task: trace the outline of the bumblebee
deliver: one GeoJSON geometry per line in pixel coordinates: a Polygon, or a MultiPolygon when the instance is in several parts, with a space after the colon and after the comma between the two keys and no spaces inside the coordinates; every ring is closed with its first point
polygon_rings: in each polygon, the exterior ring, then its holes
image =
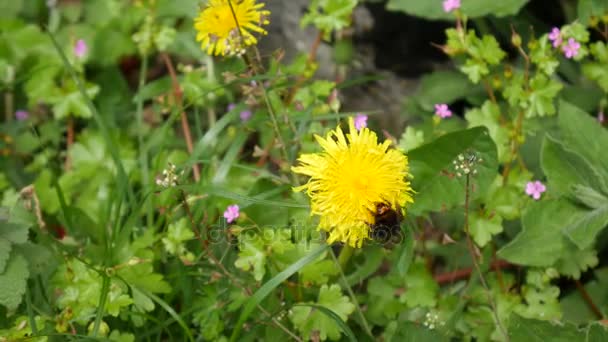
{"type": "Polygon", "coordinates": [[[381,202],[376,204],[375,212],[373,212],[374,222],[370,226],[370,237],[375,240],[383,244],[391,243],[390,244],[401,242],[401,229],[400,227],[402,216],[400,208],[392,209],[388,203],[381,202]]]}

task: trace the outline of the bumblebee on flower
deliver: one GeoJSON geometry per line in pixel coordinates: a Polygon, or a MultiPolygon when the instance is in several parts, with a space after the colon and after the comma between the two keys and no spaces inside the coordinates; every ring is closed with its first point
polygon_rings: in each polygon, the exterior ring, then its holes
{"type": "Polygon", "coordinates": [[[328,231],[328,243],[337,241],[343,242],[353,247],[361,247],[365,239],[370,239],[379,204],[387,210],[402,211],[406,204],[413,202],[411,185],[407,179],[409,175],[408,159],[401,151],[390,148],[391,141],[378,142],[377,135],[367,127],[356,128],[354,120],[350,118],[348,122],[349,132],[345,135],[340,127],[328,133],[326,137],[314,136],[324,151],[318,153],[302,154],[299,158],[299,166],[293,166],[291,171],[311,177],[307,183],[293,190],[298,191],[306,191],[311,201],[311,214],[321,217],[318,229],[328,231]]]}

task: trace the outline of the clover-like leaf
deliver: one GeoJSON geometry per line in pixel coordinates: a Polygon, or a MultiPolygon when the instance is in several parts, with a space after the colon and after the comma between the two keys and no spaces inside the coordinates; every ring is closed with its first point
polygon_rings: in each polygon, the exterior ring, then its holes
{"type": "MultiPolygon", "coordinates": [[[[292,310],[289,316],[293,324],[302,334],[305,340],[309,340],[313,334],[318,336],[319,340],[325,340],[328,338],[332,340],[336,340],[340,338],[341,332],[340,328],[336,322],[329,316],[312,307],[306,306],[295,306],[292,310]]],[[[348,297],[343,295],[339,285],[334,284],[330,286],[326,285],[321,286],[318,299],[316,303],[318,305],[323,306],[332,311],[342,320],[346,321],[348,316],[355,310],[355,307],[350,301],[348,297]]]]}

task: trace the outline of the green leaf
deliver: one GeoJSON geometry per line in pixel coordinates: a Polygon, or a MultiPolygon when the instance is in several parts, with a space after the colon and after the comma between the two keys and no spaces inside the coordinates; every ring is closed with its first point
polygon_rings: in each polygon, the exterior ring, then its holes
{"type": "Polygon", "coordinates": [[[4,272],[5,270],[6,264],[9,258],[10,253],[12,249],[12,245],[10,241],[4,239],[0,239],[0,273],[4,272]]]}
{"type": "Polygon", "coordinates": [[[411,228],[409,226],[406,228],[406,232],[405,240],[402,244],[403,246],[396,265],[398,271],[401,276],[406,276],[407,273],[414,257],[414,251],[415,237],[411,228]]]}
{"type": "Polygon", "coordinates": [[[321,253],[325,252],[328,246],[326,245],[321,245],[316,249],[312,250],[309,254],[299,260],[275,276],[267,282],[250,297],[241,313],[230,338],[231,342],[235,341],[238,337],[242,328],[242,325],[253,311],[256,306],[265,298],[279,285],[285,280],[295,273],[301,268],[315,260],[321,253]]]}
{"type": "Polygon", "coordinates": [[[490,101],[486,101],[481,108],[477,108],[470,110],[465,113],[465,118],[469,123],[469,127],[483,126],[487,128],[491,137],[497,146],[498,160],[502,162],[506,162],[508,158],[509,140],[509,133],[507,129],[500,125],[500,107],[496,104],[490,101]]]}
{"type": "Polygon", "coordinates": [[[531,342],[547,342],[545,341],[558,342],[587,341],[602,341],[608,339],[608,332],[605,327],[597,324],[592,324],[582,330],[578,330],[573,324],[555,324],[545,321],[526,319],[517,315],[512,315],[508,329],[508,333],[511,341],[516,342],[522,341],[531,342]]]}
{"type": "Polygon", "coordinates": [[[420,130],[416,130],[413,126],[408,126],[402,135],[399,141],[399,146],[398,144],[399,149],[406,153],[424,144],[424,132],[420,130]]]}
{"type": "Polygon", "coordinates": [[[496,147],[487,130],[481,127],[477,127],[447,134],[430,143],[413,150],[409,154],[411,172],[415,177],[412,182],[413,189],[417,192],[415,201],[410,210],[416,214],[431,211],[446,210],[464,203],[465,193],[464,194],[465,182],[464,177],[456,177],[453,162],[461,154],[474,153],[483,161],[477,164],[477,174],[471,178],[474,188],[471,196],[476,199],[484,194],[496,176],[497,164],[496,147]]]}
{"type": "Polygon", "coordinates": [[[581,215],[585,211],[564,200],[545,200],[536,202],[529,203],[527,210],[523,213],[522,220],[522,231],[508,244],[498,251],[498,256],[513,263],[523,265],[545,267],[553,265],[560,257],[564,251],[566,242],[565,238],[562,234],[562,229],[577,216],[581,215]]]}
{"type": "Polygon", "coordinates": [[[367,304],[368,308],[366,312],[366,317],[373,323],[379,325],[386,325],[391,320],[395,319],[400,313],[407,309],[404,303],[400,302],[397,294],[398,284],[394,284],[394,278],[388,277],[375,277],[370,279],[367,285],[367,304]]]}
{"type": "Polygon", "coordinates": [[[487,65],[484,61],[472,59],[467,59],[464,65],[458,68],[465,74],[466,74],[472,83],[477,84],[481,79],[483,77],[489,74],[489,69],[487,65]]]}
{"type": "MultiPolygon", "coordinates": [[[[300,306],[294,306],[290,318],[294,325],[308,341],[313,333],[317,333],[322,341],[328,338],[335,340],[340,337],[340,327],[333,318],[313,309],[315,308],[300,306]]],[[[329,286],[324,284],[319,291],[319,296],[316,304],[327,308],[335,313],[341,321],[346,321],[347,317],[355,310],[355,306],[352,304],[347,296],[343,296],[339,285],[335,284],[329,286]]]]}
{"type": "MultiPolygon", "coordinates": [[[[462,2],[461,11],[470,18],[482,17],[490,14],[497,17],[502,17],[516,14],[529,0],[509,0],[489,2],[485,0],[468,0],[462,2]]],[[[388,10],[395,11],[402,11],[411,15],[417,16],[429,19],[440,19],[453,20],[455,17],[453,13],[445,13],[442,6],[443,0],[427,0],[423,1],[413,0],[389,0],[386,6],[388,10]]]]}
{"type": "Polygon", "coordinates": [[[579,279],[582,273],[588,269],[598,265],[599,260],[595,251],[591,250],[582,250],[580,249],[570,241],[566,241],[564,250],[563,250],[559,260],[556,262],[555,267],[560,274],[571,277],[575,279],[579,279]]]}
{"type": "Polygon", "coordinates": [[[183,256],[188,252],[184,243],[194,238],[194,234],[191,229],[190,224],[187,218],[183,217],[179,221],[170,224],[167,230],[167,236],[162,239],[163,244],[168,253],[178,256],[183,256]]]}
{"type": "Polygon", "coordinates": [[[569,149],[578,154],[588,161],[599,173],[603,184],[608,184],[608,158],[605,158],[606,146],[608,146],[608,132],[602,126],[597,124],[597,121],[585,112],[565,101],[560,101],[560,105],[558,120],[562,136],[562,142],[569,149]]]}
{"type": "Polygon", "coordinates": [[[588,62],[582,65],[582,71],[585,76],[590,79],[596,82],[604,91],[604,92],[608,92],[608,68],[606,68],[606,63],[588,62]]]}
{"type": "Polygon", "coordinates": [[[386,340],[392,342],[438,342],[449,341],[449,338],[438,331],[429,329],[422,326],[413,322],[408,321],[404,322],[398,322],[397,329],[391,339],[386,340]]]}
{"type": "Polygon", "coordinates": [[[580,249],[585,249],[593,245],[596,237],[602,229],[604,229],[608,224],[608,203],[605,203],[603,206],[596,209],[586,211],[580,215],[573,216],[575,219],[570,221],[570,224],[566,225],[563,231],[580,249]]]}
{"type": "Polygon", "coordinates": [[[547,177],[550,191],[562,195],[572,195],[576,186],[583,186],[603,192],[608,194],[608,188],[604,182],[600,177],[596,169],[591,165],[580,155],[569,150],[561,143],[549,136],[546,136],[542,143],[541,152],[541,163],[543,171],[547,177]]]}
{"type": "Polygon", "coordinates": [[[406,290],[400,297],[400,301],[405,303],[412,308],[418,306],[427,307],[431,307],[435,305],[437,300],[437,294],[439,290],[439,286],[435,281],[423,262],[416,262],[410,266],[409,272],[405,279],[406,285],[406,290]]]}
{"type": "Polygon", "coordinates": [[[589,21],[592,16],[599,17],[605,14],[608,9],[608,4],[603,0],[579,0],[577,8],[577,15],[578,19],[581,23],[586,25],[589,24],[589,21]]]}
{"type": "Polygon", "coordinates": [[[525,115],[528,118],[539,116],[552,115],[556,113],[556,110],[554,104],[554,100],[563,87],[561,83],[542,74],[538,74],[530,79],[530,87],[532,91],[528,96],[529,107],[527,109],[525,115]]]}
{"type": "Polygon", "coordinates": [[[483,247],[492,240],[492,236],[500,233],[503,231],[502,222],[502,218],[498,215],[491,215],[490,217],[484,216],[478,212],[474,212],[469,215],[470,223],[469,229],[472,236],[474,240],[478,246],[483,247]]]}
{"type": "Polygon", "coordinates": [[[29,274],[27,262],[24,257],[18,254],[14,254],[10,259],[3,273],[0,273],[0,304],[4,306],[9,310],[15,310],[19,305],[26,290],[27,280],[29,274]]]}
{"type": "Polygon", "coordinates": [[[235,266],[245,271],[252,271],[256,281],[261,281],[265,273],[265,268],[266,254],[264,250],[264,242],[258,235],[250,236],[250,234],[241,234],[239,237],[239,257],[235,262],[235,266]]]}
{"type": "Polygon", "coordinates": [[[21,244],[25,243],[28,239],[28,234],[29,230],[27,225],[15,223],[11,223],[3,222],[0,231],[0,238],[8,241],[14,244],[21,244]]]}
{"type": "Polygon", "coordinates": [[[351,16],[353,10],[357,4],[357,0],[313,0],[309,6],[309,11],[301,18],[301,26],[305,26],[311,24],[315,25],[324,35],[324,39],[328,40],[332,31],[338,31],[350,26],[351,16]]]}
{"type": "Polygon", "coordinates": [[[461,73],[453,71],[436,71],[431,74],[423,76],[420,82],[420,88],[412,98],[412,100],[418,103],[420,107],[429,112],[434,111],[434,104],[446,103],[448,104],[465,97],[480,90],[480,88],[473,86],[469,80],[461,73]]]}

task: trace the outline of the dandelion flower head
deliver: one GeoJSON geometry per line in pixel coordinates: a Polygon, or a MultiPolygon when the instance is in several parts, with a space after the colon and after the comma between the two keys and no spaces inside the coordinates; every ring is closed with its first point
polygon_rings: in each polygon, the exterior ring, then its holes
{"type": "Polygon", "coordinates": [[[267,31],[261,27],[269,24],[268,16],[271,14],[268,10],[263,10],[265,3],[256,3],[256,0],[209,0],[194,22],[194,26],[197,32],[196,40],[201,42],[201,48],[211,55],[239,55],[244,53],[246,46],[255,45],[257,40],[253,33],[267,34],[267,31]]]}
{"type": "Polygon", "coordinates": [[[293,172],[311,177],[307,183],[293,190],[298,191],[305,191],[311,199],[311,214],[320,216],[319,229],[327,231],[329,244],[338,241],[360,248],[370,234],[370,226],[374,221],[373,213],[375,212],[377,203],[385,203],[395,210],[402,210],[406,203],[413,202],[411,186],[407,179],[409,175],[408,159],[400,150],[389,149],[391,141],[378,143],[376,134],[366,127],[357,130],[353,118],[349,118],[349,133],[345,135],[339,126],[325,137],[315,136],[323,151],[319,153],[304,154],[299,157],[299,165],[291,168],[293,172]]]}

